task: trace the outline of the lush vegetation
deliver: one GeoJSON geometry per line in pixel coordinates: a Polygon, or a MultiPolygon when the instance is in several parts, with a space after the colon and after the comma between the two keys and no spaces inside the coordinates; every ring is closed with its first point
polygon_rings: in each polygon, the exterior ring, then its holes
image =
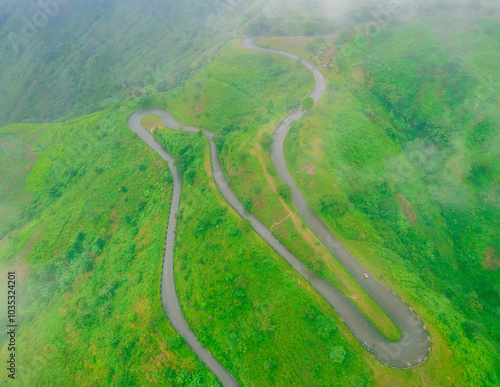
{"type": "Polygon", "coordinates": [[[225,45],[220,54],[205,70],[197,74],[183,86],[161,96],[154,102],[166,107],[183,123],[197,127],[209,129],[221,135],[216,138],[219,147],[223,149],[223,143],[235,135],[253,132],[273,119],[284,116],[287,112],[300,105],[304,96],[312,87],[313,81],[306,69],[293,61],[246,49],[240,46],[239,42],[232,41],[225,45]]]}
{"type": "MultiPolygon", "coordinates": [[[[168,323],[160,302],[159,291],[164,238],[170,202],[171,178],[167,166],[126,127],[127,114],[140,107],[134,104],[119,110],[111,110],[60,125],[13,125],[0,129],[2,204],[7,210],[1,220],[0,263],[3,272],[14,268],[17,274],[18,311],[19,315],[17,358],[18,382],[24,385],[93,385],[102,383],[112,385],[218,385],[217,379],[201,364],[168,323]]],[[[2,335],[0,357],[6,358],[6,335],[2,335]]],[[[6,381],[6,371],[4,366],[0,376],[6,381]]]]}
{"type": "Polygon", "coordinates": [[[164,92],[182,84],[192,73],[212,60],[223,43],[233,36],[233,31],[250,19],[262,0],[249,0],[244,2],[191,0],[187,2],[155,0],[144,3],[132,0],[116,2],[89,0],[84,2],[49,0],[38,2],[22,0],[0,4],[0,91],[0,125],[28,120],[36,122],[46,122],[90,113],[146,93],[164,92]],[[55,7],[45,7],[40,4],[55,4],[55,7]]]}
{"type": "Polygon", "coordinates": [[[355,348],[360,347],[350,335],[330,306],[255,233],[248,223],[240,218],[229,206],[218,192],[210,175],[210,162],[207,138],[199,135],[177,133],[164,129],[156,132],[162,144],[174,154],[177,163],[182,162],[185,179],[180,210],[175,255],[176,284],[183,311],[188,322],[200,340],[234,375],[241,385],[294,385],[299,380],[308,385],[369,385],[371,380],[371,375],[355,348]],[[330,355],[341,348],[344,357],[330,355]]]}
{"type": "MultiPolygon", "coordinates": [[[[498,77],[500,24],[496,18],[474,18],[447,14],[443,17],[419,19],[407,25],[389,27],[367,37],[347,32],[331,39],[315,38],[300,46],[323,69],[329,80],[327,94],[292,130],[285,145],[288,160],[296,179],[311,204],[362,262],[412,304],[430,328],[433,347],[429,361],[423,368],[432,380],[455,376],[458,384],[498,384],[499,358],[499,250],[499,153],[498,107],[499,94],[494,82],[498,77]],[[431,371],[440,356],[450,349],[453,359],[445,366],[431,371]],[[308,173],[313,167],[315,175],[308,173]]],[[[279,47],[287,46],[287,41],[281,40],[279,47]]]]}
{"type": "MultiPolygon", "coordinates": [[[[0,37],[7,44],[0,49],[0,123],[27,119],[45,121],[113,106],[102,112],[57,124],[17,124],[0,128],[0,272],[15,268],[19,298],[18,381],[24,385],[146,385],[211,386],[219,383],[171,328],[159,301],[160,275],[172,183],[167,166],[125,126],[129,113],[150,106],[166,107],[183,123],[212,130],[227,178],[244,205],[259,217],[287,247],[315,271],[343,291],[389,339],[399,340],[400,332],[380,308],[328,252],[296,214],[287,185],[280,183],[268,154],[275,126],[301,102],[308,115],[293,126],[284,146],[291,171],[312,206],[367,268],[409,302],[427,324],[433,344],[430,359],[419,369],[397,371],[380,364],[363,349],[332,310],[224,201],[212,182],[207,140],[201,135],[171,132],[152,116],[142,121],[174,155],[185,178],[175,248],[175,273],[182,309],[196,336],[244,385],[415,385],[421,382],[440,385],[497,385],[499,381],[499,269],[499,102],[500,24],[497,17],[474,18],[449,15],[390,25],[365,38],[349,29],[332,37],[268,39],[261,43],[294,52],[314,62],[328,78],[327,94],[315,107],[307,97],[314,84],[310,73],[297,61],[243,49],[235,41],[224,44],[234,28],[248,25],[247,33],[282,34],[330,32],[341,24],[331,24],[320,1],[298,2],[279,17],[273,12],[279,1],[268,1],[262,17],[254,18],[253,12],[263,1],[247,1],[243,6],[227,8],[228,2],[172,2],[162,15],[156,1],[141,8],[128,0],[113,5],[96,1],[63,5],[14,56],[7,36],[20,18],[38,11],[23,0],[0,7],[0,37]],[[125,104],[122,100],[142,96],[125,104]]],[[[351,15],[353,21],[370,20],[377,7],[370,7],[351,15]]],[[[6,358],[6,335],[0,337],[0,358],[6,358]]]]}
{"type": "Polygon", "coordinates": [[[296,214],[289,215],[294,211],[290,196],[282,192],[286,203],[277,198],[281,187],[286,192],[287,186],[279,187],[276,181],[276,175],[263,149],[268,149],[272,139],[270,132],[288,112],[300,104],[313,88],[313,77],[301,63],[281,57],[247,50],[234,43],[229,48],[223,51],[219,57],[185,86],[158,98],[157,103],[168,107],[180,121],[193,126],[213,130],[216,134],[214,140],[219,150],[226,177],[244,205],[264,222],[289,249],[306,262],[314,270],[350,295],[353,300],[390,339],[399,340],[400,332],[380,308],[322,246],[312,232],[303,225],[296,214]],[[265,168],[272,176],[265,177],[262,167],[265,159],[268,164],[265,168]]]}
{"type": "MultiPolygon", "coordinates": [[[[236,47],[228,47],[215,63],[182,88],[165,95],[141,99],[136,103],[59,125],[15,125],[2,128],[3,163],[7,177],[15,178],[15,188],[0,187],[8,194],[5,206],[10,212],[2,226],[2,266],[25,274],[19,285],[27,295],[19,308],[23,310],[21,328],[26,334],[19,344],[19,365],[31,371],[21,378],[28,384],[73,382],[86,385],[103,379],[112,384],[130,385],[138,383],[185,385],[214,384],[214,378],[201,366],[168,324],[159,301],[159,278],[171,183],[167,167],[125,127],[126,116],[132,111],[153,104],[172,103],[172,110],[188,111],[193,88],[201,94],[192,98],[207,102],[199,115],[192,109],[192,118],[219,132],[221,139],[256,130],[260,124],[274,121],[298,104],[312,86],[309,74],[292,61],[258,54],[236,47]],[[241,74],[248,74],[244,96],[239,94],[241,74]],[[296,93],[285,93],[288,82],[296,82],[296,93]],[[223,99],[212,105],[208,101],[216,95],[223,99]],[[225,111],[217,110],[220,103],[231,107],[225,111]],[[237,126],[229,126],[233,118],[237,126]]],[[[176,248],[176,275],[182,307],[190,324],[202,342],[245,384],[258,380],[261,385],[290,384],[299,379],[327,384],[335,380],[343,383],[370,384],[371,377],[357,349],[358,345],[328,305],[275,254],[219,197],[207,174],[210,170],[206,142],[201,136],[162,133],[166,148],[172,150],[186,178],[176,248]]],[[[142,123],[151,128],[160,126],[157,120],[148,116],[142,123]]]]}
{"type": "MultiPolygon", "coordinates": [[[[373,14],[385,9],[386,5],[370,0],[352,0],[347,3],[327,2],[323,0],[289,1],[284,8],[282,0],[217,0],[205,1],[151,0],[146,3],[128,0],[118,2],[51,0],[36,1],[20,0],[0,3],[0,98],[0,125],[24,121],[39,122],[62,121],[117,105],[128,99],[167,91],[185,83],[197,69],[202,68],[216,56],[220,47],[237,32],[243,31],[247,34],[268,35],[310,35],[331,33],[343,25],[373,19],[373,14]]],[[[416,6],[411,0],[398,1],[400,12],[406,12],[416,6]]],[[[437,7],[432,0],[418,1],[418,6],[425,10],[437,7]]]]}

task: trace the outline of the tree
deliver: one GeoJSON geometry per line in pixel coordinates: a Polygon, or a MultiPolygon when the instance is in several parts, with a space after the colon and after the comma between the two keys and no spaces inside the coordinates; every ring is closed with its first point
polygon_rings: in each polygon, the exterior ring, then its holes
{"type": "Polygon", "coordinates": [[[189,145],[180,150],[180,154],[176,159],[175,164],[182,173],[184,174],[188,169],[195,157],[195,153],[194,153],[192,145],[189,145]]]}
{"type": "Polygon", "coordinates": [[[330,357],[335,363],[342,364],[344,360],[346,355],[346,351],[344,347],[342,346],[334,346],[331,351],[330,353],[330,357]]]}
{"type": "Polygon", "coordinates": [[[483,328],[482,324],[481,324],[474,320],[467,320],[467,321],[463,323],[463,329],[468,338],[473,341],[476,341],[480,336],[482,334],[483,328]]]}
{"type": "Polygon", "coordinates": [[[139,106],[143,109],[148,108],[152,105],[153,101],[153,99],[151,95],[143,95],[139,100],[139,106]]]}
{"type": "Polygon", "coordinates": [[[292,195],[292,191],[289,185],[285,183],[280,183],[278,187],[278,194],[283,198],[286,200],[288,200],[290,199],[292,195]]]}
{"type": "Polygon", "coordinates": [[[316,325],[318,329],[320,335],[325,339],[329,339],[334,332],[336,331],[337,327],[334,321],[330,316],[324,315],[319,315],[316,319],[316,325]]]}
{"type": "Polygon", "coordinates": [[[261,137],[261,144],[263,148],[265,151],[269,151],[274,141],[274,140],[271,134],[267,133],[263,133],[263,134],[261,137]]]}
{"type": "Polygon", "coordinates": [[[242,203],[247,210],[250,211],[252,209],[253,203],[252,199],[248,197],[243,199],[242,203]]]}
{"type": "Polygon", "coordinates": [[[273,112],[275,108],[274,105],[273,100],[269,100],[268,106],[267,107],[267,111],[269,114],[273,112]]]}
{"type": "Polygon", "coordinates": [[[340,192],[336,191],[335,192],[325,193],[318,195],[317,199],[320,207],[320,211],[325,215],[332,215],[336,217],[341,217],[347,212],[348,208],[348,201],[346,195],[340,192]]]}
{"type": "Polygon", "coordinates": [[[225,139],[223,135],[219,133],[216,133],[212,138],[212,140],[218,151],[219,152],[221,152],[223,146],[225,141],[225,139]]]}

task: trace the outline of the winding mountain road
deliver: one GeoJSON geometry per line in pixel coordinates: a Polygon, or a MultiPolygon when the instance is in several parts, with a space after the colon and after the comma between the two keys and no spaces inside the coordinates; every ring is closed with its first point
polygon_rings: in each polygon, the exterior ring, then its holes
{"type": "MultiPolygon", "coordinates": [[[[405,368],[417,366],[427,358],[430,348],[430,342],[425,326],[415,313],[394,293],[377,281],[341,243],[308,204],[304,196],[293,179],[287,166],[283,149],[284,140],[290,128],[290,123],[301,118],[306,113],[297,108],[285,118],[275,130],[273,134],[274,140],[270,150],[270,155],[276,167],[280,179],[292,188],[292,200],[300,216],[328,249],[340,262],[386,313],[399,328],[402,334],[402,339],[398,342],[392,342],[388,340],[365,318],[345,296],[337,297],[329,303],[337,311],[351,331],[362,344],[367,343],[369,349],[377,359],[394,368],[405,368]],[[365,273],[369,274],[368,278],[364,277],[365,273]],[[346,318],[348,312],[351,318],[346,318]]],[[[295,55],[283,51],[263,48],[255,45],[255,38],[247,37],[242,40],[242,46],[250,49],[285,56],[300,61],[313,73],[315,80],[315,87],[310,96],[316,104],[324,94],[326,89],[326,82],[319,70],[310,63],[295,55]]],[[[325,298],[324,294],[315,287],[325,298]]]]}
{"type": "MultiPolygon", "coordinates": [[[[299,119],[304,113],[297,109],[288,115],[276,129],[273,135],[275,140],[270,152],[272,159],[276,166],[280,179],[292,187],[292,199],[300,215],[322,242],[385,311],[402,332],[402,339],[397,343],[387,340],[353,304],[350,300],[331,284],[319,277],[282,245],[267,227],[245,208],[229,185],[222,170],[215,145],[212,140],[214,133],[203,129],[203,134],[208,138],[210,146],[212,173],[218,190],[231,207],[243,218],[249,220],[254,230],[310,284],[336,311],[357,339],[379,360],[389,366],[402,369],[420,365],[427,357],[430,349],[430,342],[425,326],[412,310],[395,294],[370,276],[366,280],[363,274],[368,272],[345,248],[311,208],[293,180],[287,167],[283,151],[283,142],[290,128],[290,122],[299,119]]],[[[173,327],[206,365],[212,370],[224,386],[238,386],[237,381],[211,353],[201,345],[187,323],[182,313],[175,288],[173,260],[173,250],[179,205],[182,188],[182,175],[174,165],[174,159],[141,124],[141,119],[150,114],[157,115],[169,129],[178,130],[179,125],[168,111],[157,108],[132,113],[127,122],[129,128],[158,153],[163,160],[168,161],[174,182],[173,193],[166,238],[161,291],[163,307],[173,327]]],[[[244,38],[242,44],[247,48],[285,56],[301,61],[313,73],[316,82],[315,87],[310,95],[316,103],[323,95],[326,87],[325,80],[321,74],[312,64],[297,56],[283,51],[261,48],[254,44],[254,38],[244,38]]],[[[183,131],[197,133],[200,129],[185,126],[183,131]]]]}

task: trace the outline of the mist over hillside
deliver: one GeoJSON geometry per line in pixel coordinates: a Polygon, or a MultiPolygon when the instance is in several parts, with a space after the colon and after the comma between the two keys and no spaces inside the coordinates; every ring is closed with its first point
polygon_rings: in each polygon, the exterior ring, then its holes
{"type": "Polygon", "coordinates": [[[223,43],[244,33],[263,35],[305,35],[326,34],[361,21],[386,20],[399,15],[456,8],[491,9],[498,8],[498,4],[486,1],[417,2],[412,0],[397,0],[388,2],[368,0],[336,1],[319,0],[307,1],[218,0],[202,1],[153,0],[143,3],[132,0],[117,1],[35,0],[0,3],[0,124],[28,121],[35,122],[47,122],[97,111],[116,103],[148,93],[166,91],[178,86],[195,70],[209,63],[223,43]]]}
{"type": "MultiPolygon", "coordinates": [[[[23,385],[296,386],[378,386],[382,385],[499,386],[500,374],[500,125],[500,2],[481,0],[80,0],[0,0],[0,288],[15,276],[16,350],[11,350],[12,336],[0,335],[0,361],[16,356],[15,364],[0,370],[2,383],[7,370],[23,385]]],[[[9,323],[11,294],[0,292],[4,326],[9,323]]]]}
{"type": "Polygon", "coordinates": [[[191,71],[212,58],[218,47],[231,36],[234,26],[241,24],[254,10],[259,1],[247,2],[243,5],[226,1],[163,1],[155,0],[144,3],[130,0],[120,1],[104,1],[90,0],[86,2],[46,0],[39,2],[25,1],[2,5],[2,25],[0,29],[0,123],[19,122],[26,119],[41,122],[53,120],[62,116],[83,114],[109,106],[113,102],[140,95],[146,87],[154,84],[154,90],[165,91],[180,84],[191,71]]]}

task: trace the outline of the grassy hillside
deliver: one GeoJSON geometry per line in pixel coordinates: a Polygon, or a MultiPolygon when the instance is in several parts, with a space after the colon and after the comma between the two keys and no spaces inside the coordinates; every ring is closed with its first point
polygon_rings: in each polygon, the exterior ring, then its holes
{"type": "Polygon", "coordinates": [[[307,51],[329,78],[327,94],[291,132],[285,144],[287,159],[299,185],[311,204],[367,267],[411,303],[429,326],[434,345],[430,361],[448,348],[454,356],[449,364],[438,371],[441,376],[450,376],[458,367],[465,371],[457,380],[460,384],[495,384],[498,380],[498,348],[500,328],[498,312],[499,250],[498,242],[499,226],[498,188],[499,170],[498,89],[494,86],[498,75],[500,24],[497,18],[473,19],[447,14],[441,17],[422,19],[401,27],[389,27],[365,40],[348,32],[332,39],[313,39],[298,46],[290,41],[269,40],[267,44],[307,51]]]}
{"type": "MultiPolygon", "coordinates": [[[[219,133],[218,143],[221,148],[225,136],[253,131],[261,124],[272,121],[296,105],[311,86],[310,74],[292,61],[249,52],[235,45],[229,45],[216,60],[184,87],[162,95],[61,124],[47,125],[22,124],[4,127],[1,132],[2,160],[2,192],[10,192],[2,202],[7,215],[0,223],[2,234],[0,254],[3,272],[15,267],[19,280],[22,337],[19,342],[19,365],[24,371],[21,379],[25,384],[66,383],[89,385],[99,381],[120,385],[145,384],[212,385],[216,382],[170,327],[159,302],[159,279],[171,184],[167,167],[125,127],[127,115],[149,103],[170,107],[181,121],[186,115],[219,133]],[[17,183],[8,191],[6,183],[11,177],[17,183]],[[293,93],[285,93],[291,83],[295,85],[293,93]]],[[[320,385],[335,382],[369,384],[371,379],[365,360],[358,353],[359,346],[328,305],[283,262],[220,198],[207,174],[210,170],[207,144],[198,137],[166,132],[162,136],[166,148],[172,150],[185,170],[185,183],[176,248],[176,276],[183,312],[201,341],[243,384],[288,385],[298,380],[320,385]],[[343,359],[329,357],[333,349],[346,354],[343,359]]],[[[146,126],[157,127],[156,120],[144,119],[146,126]]],[[[7,353],[3,342],[1,353],[7,353]]]]}
{"type": "Polygon", "coordinates": [[[62,117],[74,117],[96,111],[128,99],[137,97],[145,92],[165,91],[177,87],[195,70],[209,62],[222,44],[233,35],[233,31],[255,13],[262,2],[249,0],[242,3],[221,1],[203,1],[197,0],[186,2],[176,0],[139,2],[131,0],[117,2],[92,0],[83,2],[69,1],[48,10],[32,1],[22,0],[0,6],[0,125],[28,120],[36,122],[49,122],[62,117]]]}
{"type": "MultiPolygon", "coordinates": [[[[362,21],[373,21],[373,15],[387,11],[389,5],[379,0],[355,0],[340,3],[321,0],[304,1],[260,0],[213,0],[207,1],[151,0],[145,3],[134,0],[114,1],[20,0],[0,3],[0,125],[19,122],[48,122],[72,118],[97,111],[147,93],[164,92],[184,83],[194,71],[210,62],[216,55],[218,48],[237,33],[264,35],[310,35],[331,33],[340,27],[362,21]]],[[[441,7],[431,0],[417,2],[404,0],[398,2],[397,13],[417,12],[429,12],[441,7]]],[[[475,1],[451,0],[446,2],[446,7],[457,5],[476,9],[480,6],[498,9],[498,5],[475,1]]]]}
{"type": "Polygon", "coordinates": [[[367,314],[372,321],[391,339],[399,340],[400,332],[367,294],[320,244],[312,232],[299,220],[289,197],[280,198],[274,167],[264,161],[269,161],[266,153],[270,145],[270,133],[289,111],[307,97],[313,87],[313,75],[301,64],[281,57],[233,47],[233,49],[209,66],[206,72],[210,79],[204,79],[205,72],[195,79],[193,88],[190,82],[185,90],[173,100],[167,102],[167,106],[186,118],[187,122],[218,132],[217,142],[227,179],[242,202],[267,225],[286,246],[318,273],[345,291],[367,314]],[[261,88],[275,76],[278,87],[261,88]],[[245,85],[244,90],[253,98],[242,101],[241,85],[245,85]],[[248,72],[258,64],[262,70],[258,72],[248,72]],[[248,69],[241,66],[247,62],[248,69]],[[270,175],[266,176],[263,166],[270,175]],[[281,63],[280,67],[272,63],[281,63]],[[292,82],[299,85],[291,86],[292,82]]]}
{"type": "MultiPolygon", "coordinates": [[[[0,272],[16,270],[19,319],[18,356],[19,382],[25,385],[219,385],[216,379],[173,331],[162,309],[159,296],[161,264],[172,182],[167,166],[125,126],[129,113],[148,106],[167,107],[180,122],[213,130],[227,178],[246,207],[257,215],[293,253],[347,294],[386,336],[396,341],[401,333],[356,282],[352,279],[297,216],[286,186],[280,185],[268,154],[272,129],[312,90],[312,75],[298,62],[241,48],[235,41],[223,45],[234,28],[245,25],[261,1],[248,1],[241,7],[226,8],[233,2],[147,3],[68,2],[13,56],[8,33],[20,31],[18,21],[37,12],[36,4],[24,0],[1,6],[0,123],[27,119],[44,121],[112,107],[98,113],[55,124],[17,124],[0,128],[0,272]],[[130,103],[119,101],[142,95],[130,103]]],[[[175,273],[183,313],[202,343],[231,371],[242,385],[456,385],[498,385],[499,376],[499,269],[499,102],[500,19],[488,16],[473,20],[448,14],[387,27],[365,39],[348,30],[335,37],[264,40],[264,44],[295,52],[315,62],[329,79],[326,96],[291,130],[284,147],[291,171],[312,206],[365,266],[406,300],[426,322],[433,344],[429,360],[419,369],[399,371],[383,366],[365,351],[330,307],[239,218],[218,193],[211,178],[207,142],[203,136],[170,132],[151,116],[143,121],[175,156],[185,178],[175,250],[175,273]]],[[[297,4],[280,22],[270,1],[266,18],[248,27],[270,33],[331,31],[325,18],[313,18],[322,10],[320,2],[311,3],[307,21],[297,4]]],[[[0,337],[0,358],[7,357],[6,335],[0,337]]]]}
{"type": "Polygon", "coordinates": [[[222,363],[234,374],[240,385],[287,386],[299,383],[310,385],[350,384],[370,385],[371,377],[363,359],[354,348],[360,346],[350,337],[344,337],[348,332],[328,304],[277,255],[228,205],[218,192],[211,177],[208,143],[204,137],[192,134],[175,133],[163,128],[156,133],[164,146],[171,149],[184,172],[185,180],[181,204],[176,248],[176,278],[182,308],[188,322],[199,338],[222,363]],[[338,347],[345,352],[345,358],[334,360],[329,354],[338,347]]]}
{"type": "MultiPolygon", "coordinates": [[[[94,385],[101,382],[110,385],[132,385],[138,382],[153,385],[186,385],[197,380],[208,385],[217,385],[216,380],[175,333],[166,318],[159,297],[162,254],[171,193],[171,177],[165,164],[126,127],[126,117],[139,106],[132,105],[119,110],[107,111],[59,125],[13,125],[0,129],[1,165],[0,190],[9,192],[8,202],[2,201],[2,208],[9,208],[1,220],[0,262],[2,274],[11,269],[17,272],[18,329],[17,358],[18,382],[24,385],[94,385]],[[12,181],[16,183],[7,189],[5,185],[12,181]]],[[[6,358],[6,335],[1,338],[1,357],[6,358]]],[[[7,371],[3,368],[0,375],[5,380],[7,371]]]]}

